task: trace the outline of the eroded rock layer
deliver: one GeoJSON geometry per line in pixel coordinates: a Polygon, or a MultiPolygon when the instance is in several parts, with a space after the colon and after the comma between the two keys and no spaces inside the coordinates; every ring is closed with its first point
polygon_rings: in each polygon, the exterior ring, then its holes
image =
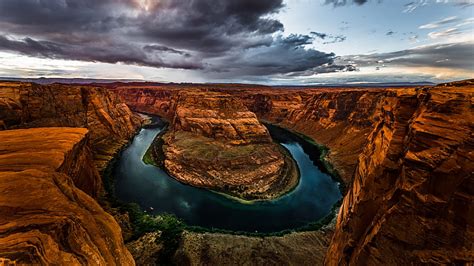
{"type": "Polygon", "coordinates": [[[415,95],[400,94],[385,101],[378,121],[368,137],[367,143],[359,157],[357,167],[351,188],[345,198],[339,214],[334,236],[326,258],[327,265],[410,265],[422,263],[433,264],[472,263],[474,259],[474,137],[474,110],[473,106],[474,86],[459,87],[449,86],[417,91],[415,95]]]}
{"type": "Polygon", "coordinates": [[[168,172],[180,181],[195,186],[209,188],[247,199],[263,199],[276,197],[292,189],[298,183],[298,173],[295,163],[283,148],[273,143],[267,129],[258,120],[255,114],[251,112],[240,102],[227,94],[206,92],[207,93],[187,92],[179,95],[170,131],[163,136],[164,143],[162,147],[165,158],[164,165],[168,172]]]}
{"type": "Polygon", "coordinates": [[[41,85],[29,83],[13,82],[0,82],[0,130],[7,129],[42,127],[81,127],[88,128],[90,132],[90,139],[95,161],[100,171],[104,169],[117,150],[131,138],[140,125],[140,118],[131,112],[127,106],[118,96],[104,88],[68,85],[41,85]]]}
{"type": "Polygon", "coordinates": [[[124,244],[119,226],[112,216],[105,212],[91,196],[97,192],[100,179],[92,159],[92,154],[88,148],[89,138],[86,128],[35,128],[0,131],[0,215],[1,219],[0,232],[0,261],[7,263],[43,265],[133,265],[134,261],[124,244]]]}

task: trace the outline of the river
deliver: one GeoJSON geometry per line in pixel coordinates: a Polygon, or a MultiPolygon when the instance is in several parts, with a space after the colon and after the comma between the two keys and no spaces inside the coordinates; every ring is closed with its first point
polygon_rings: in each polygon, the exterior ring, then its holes
{"type": "Polygon", "coordinates": [[[288,149],[298,165],[301,175],[299,184],[293,191],[275,200],[246,204],[202,188],[198,188],[183,184],[177,181],[160,168],[143,163],[142,158],[155,136],[165,128],[160,126],[153,128],[142,128],[129,145],[121,154],[114,166],[115,186],[115,194],[121,201],[138,203],[143,209],[152,214],[169,213],[176,215],[190,225],[239,231],[258,232],[273,232],[297,228],[318,220],[329,214],[334,204],[342,197],[336,181],[322,169],[322,164],[315,158],[314,154],[319,152],[316,147],[307,144],[303,139],[288,131],[273,127],[268,127],[275,141],[288,149]]]}

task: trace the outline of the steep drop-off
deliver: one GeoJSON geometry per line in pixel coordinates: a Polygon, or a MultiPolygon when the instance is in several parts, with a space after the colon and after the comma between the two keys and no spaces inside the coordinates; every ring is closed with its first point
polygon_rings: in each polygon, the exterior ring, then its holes
{"type": "Polygon", "coordinates": [[[131,112],[125,103],[115,94],[104,88],[68,85],[40,85],[31,83],[9,82],[0,82],[0,130],[7,129],[42,127],[83,127],[89,129],[91,146],[98,169],[103,170],[109,161],[120,147],[128,141],[140,125],[140,118],[131,112]]]}
{"type": "Polygon", "coordinates": [[[377,123],[368,137],[367,143],[359,157],[357,167],[351,188],[345,198],[339,214],[334,236],[326,258],[326,264],[331,265],[408,265],[422,263],[436,264],[453,263],[472,263],[474,259],[474,153],[474,112],[473,105],[474,87],[470,86],[460,87],[451,86],[421,90],[415,95],[402,94],[385,100],[377,123]]]}
{"type": "MultiPolygon", "coordinates": [[[[429,88],[320,88],[306,89],[264,88],[226,88],[222,86],[199,88],[181,86],[181,90],[194,90],[224,92],[240,100],[262,120],[280,125],[308,136],[331,149],[327,157],[349,187],[339,214],[335,234],[326,257],[326,263],[330,265],[344,264],[357,265],[452,263],[473,262],[474,182],[473,133],[473,80],[446,84],[429,88]]],[[[154,102],[152,94],[162,95],[157,106],[168,106],[167,112],[162,112],[165,117],[171,113],[176,103],[177,95],[176,88],[161,87],[155,88],[115,88],[134,110],[143,110],[142,102],[154,102]]]]}
{"type": "Polygon", "coordinates": [[[133,265],[134,261],[123,242],[120,227],[111,215],[105,212],[92,197],[97,193],[99,184],[98,173],[92,160],[92,155],[88,147],[89,137],[87,129],[81,128],[35,128],[0,131],[0,204],[0,262],[7,263],[45,265],[133,265]]]}
{"type": "Polygon", "coordinates": [[[298,173],[295,163],[284,149],[273,142],[266,128],[258,120],[255,114],[251,112],[240,102],[227,94],[206,92],[184,92],[179,95],[169,132],[162,137],[163,141],[162,148],[164,156],[164,165],[167,171],[179,181],[196,186],[208,188],[246,199],[268,199],[277,197],[292,189],[298,182],[298,173]]]}

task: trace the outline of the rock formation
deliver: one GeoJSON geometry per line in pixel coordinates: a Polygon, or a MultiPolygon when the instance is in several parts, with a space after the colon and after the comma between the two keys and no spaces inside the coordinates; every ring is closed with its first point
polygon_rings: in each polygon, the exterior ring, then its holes
{"type": "Polygon", "coordinates": [[[471,263],[474,261],[474,152],[474,117],[472,101],[474,94],[474,86],[465,87],[448,87],[419,90],[417,94],[398,94],[385,100],[378,121],[368,137],[368,142],[359,157],[357,167],[351,188],[345,197],[339,214],[334,236],[326,258],[326,265],[377,265],[384,264],[393,265],[471,263]]]}
{"type": "Polygon", "coordinates": [[[112,216],[105,212],[90,195],[94,196],[99,188],[100,178],[92,160],[92,155],[87,145],[90,141],[87,129],[81,128],[35,128],[0,131],[0,215],[2,222],[0,228],[0,262],[4,263],[53,265],[133,265],[134,261],[123,242],[120,228],[112,216]]]}
{"type": "Polygon", "coordinates": [[[201,233],[185,232],[180,246],[175,254],[174,259],[177,265],[316,265],[323,265],[323,260],[332,231],[319,230],[321,231],[301,232],[293,233],[280,237],[276,236],[260,237],[251,237],[235,235],[212,233],[201,233]]]}
{"type": "Polygon", "coordinates": [[[295,163],[283,148],[273,143],[267,129],[260,123],[255,115],[246,108],[243,104],[226,94],[218,93],[185,92],[180,94],[175,110],[170,132],[163,136],[164,143],[162,147],[164,155],[164,165],[167,171],[179,181],[196,186],[208,188],[246,199],[263,199],[274,198],[292,189],[298,183],[298,173],[295,163]]]}
{"type": "Polygon", "coordinates": [[[39,85],[31,83],[9,82],[0,82],[0,129],[8,129],[42,127],[84,127],[89,129],[91,145],[95,161],[99,170],[103,170],[116,151],[132,137],[140,124],[140,118],[131,112],[127,106],[118,96],[104,88],[67,85],[39,85]]]}

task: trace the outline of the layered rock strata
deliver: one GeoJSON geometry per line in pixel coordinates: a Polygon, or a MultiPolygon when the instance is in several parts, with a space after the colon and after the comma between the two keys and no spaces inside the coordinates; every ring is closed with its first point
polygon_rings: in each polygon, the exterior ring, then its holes
{"type": "Polygon", "coordinates": [[[4,263],[36,265],[134,265],[133,259],[123,243],[120,227],[111,215],[105,212],[92,197],[97,193],[99,181],[98,173],[92,160],[92,155],[88,147],[89,137],[87,129],[81,128],[35,128],[0,131],[0,216],[2,220],[0,227],[0,261],[4,263]]]}
{"type": "Polygon", "coordinates": [[[284,127],[309,136],[321,144],[328,147],[330,151],[326,159],[337,169],[342,179],[349,185],[357,164],[357,159],[367,141],[367,137],[379,117],[380,107],[387,97],[396,97],[397,92],[404,92],[408,94],[416,94],[415,88],[386,88],[382,89],[374,88],[311,88],[299,89],[295,88],[247,87],[233,87],[229,85],[209,87],[187,86],[177,86],[137,87],[129,86],[113,88],[117,93],[121,95],[133,110],[161,115],[166,119],[173,120],[180,92],[187,91],[193,92],[200,91],[204,93],[215,92],[228,94],[246,106],[248,110],[256,114],[258,119],[284,127]]]}
{"type": "Polygon", "coordinates": [[[293,188],[298,183],[298,173],[295,163],[283,148],[273,143],[267,129],[260,123],[255,115],[247,109],[244,105],[227,94],[190,92],[180,94],[172,121],[171,128],[163,137],[164,166],[169,173],[180,181],[194,186],[203,187],[230,194],[245,199],[267,199],[277,197],[293,188]]]}
{"type": "Polygon", "coordinates": [[[474,262],[474,136],[474,110],[473,106],[474,86],[446,86],[420,90],[415,95],[400,93],[384,100],[378,120],[368,137],[367,143],[359,157],[351,188],[345,197],[339,215],[334,235],[325,260],[327,265],[381,265],[448,264],[468,264],[474,262]]]}
{"type": "Polygon", "coordinates": [[[140,125],[141,121],[139,117],[131,112],[125,103],[114,93],[104,88],[84,86],[64,85],[55,84],[51,85],[40,85],[31,83],[11,82],[0,82],[0,130],[7,129],[42,127],[84,127],[89,129],[91,145],[95,161],[99,170],[103,170],[116,151],[132,137],[140,125]]]}

